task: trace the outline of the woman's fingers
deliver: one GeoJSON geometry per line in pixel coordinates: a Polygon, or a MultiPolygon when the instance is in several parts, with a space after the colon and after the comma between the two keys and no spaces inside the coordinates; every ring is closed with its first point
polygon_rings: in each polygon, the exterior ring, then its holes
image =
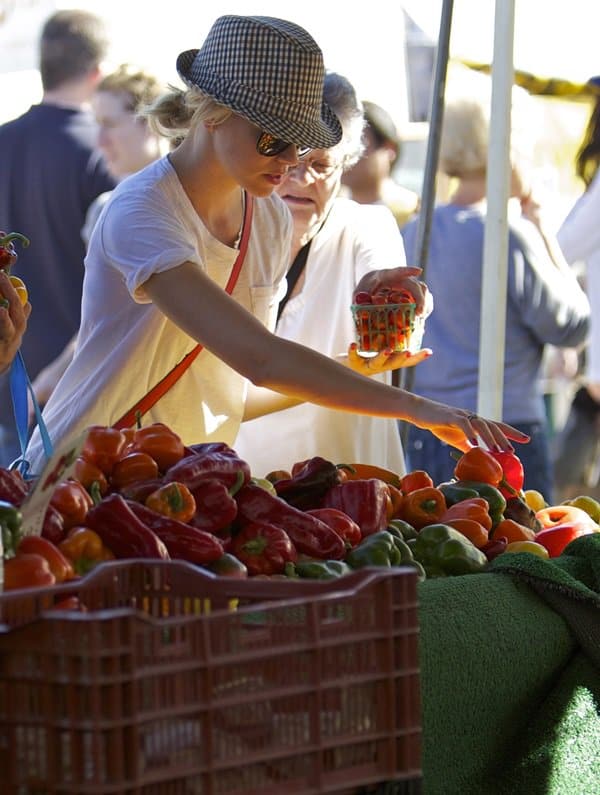
{"type": "Polygon", "coordinates": [[[422,349],[415,353],[407,352],[394,352],[390,349],[385,349],[373,357],[368,358],[360,355],[356,343],[352,343],[349,348],[347,355],[347,364],[353,370],[367,376],[376,375],[383,372],[387,372],[406,367],[414,366],[432,355],[431,349],[422,349]]]}

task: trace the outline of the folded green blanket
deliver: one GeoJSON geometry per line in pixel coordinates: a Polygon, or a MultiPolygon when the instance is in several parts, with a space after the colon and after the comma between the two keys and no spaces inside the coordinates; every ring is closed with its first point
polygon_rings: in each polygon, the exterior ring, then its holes
{"type": "Polygon", "coordinates": [[[548,560],[529,554],[523,553],[499,556],[490,566],[490,571],[512,575],[530,585],[551,607],[564,617],[581,646],[597,666],[600,676],[600,532],[576,538],[560,557],[548,560]]]}
{"type": "Polygon", "coordinates": [[[425,581],[419,586],[420,654],[423,733],[423,795],[589,795],[600,791],[600,678],[595,641],[599,628],[600,535],[582,537],[568,547],[568,554],[552,562],[521,553],[497,559],[489,573],[425,581]]]}

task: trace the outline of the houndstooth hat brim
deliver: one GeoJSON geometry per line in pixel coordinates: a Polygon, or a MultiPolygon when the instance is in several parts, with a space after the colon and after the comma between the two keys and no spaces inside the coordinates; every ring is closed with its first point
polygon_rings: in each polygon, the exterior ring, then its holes
{"type": "Polygon", "coordinates": [[[342,132],[339,120],[323,99],[324,68],[322,54],[317,44],[305,30],[288,21],[267,17],[222,16],[215,22],[201,48],[186,51],[178,55],[176,69],[186,85],[196,88],[272,135],[298,145],[314,148],[330,148],[341,140],[342,132]]]}

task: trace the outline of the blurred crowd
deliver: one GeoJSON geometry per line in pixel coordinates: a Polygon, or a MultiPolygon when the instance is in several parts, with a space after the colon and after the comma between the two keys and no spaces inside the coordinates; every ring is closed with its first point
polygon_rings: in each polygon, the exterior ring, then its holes
{"type": "MultiPolygon", "coordinates": [[[[384,107],[356,94],[346,77],[328,72],[323,97],[342,124],[342,143],[319,149],[289,169],[276,191],[287,207],[294,235],[290,260],[286,265],[288,293],[281,297],[276,334],[340,359],[353,334],[349,308],[355,287],[371,270],[421,265],[435,307],[427,318],[423,350],[413,362],[415,394],[475,413],[477,409],[481,285],[486,214],[486,177],[490,111],[490,79],[480,74],[447,85],[439,167],[449,191],[435,206],[426,262],[416,263],[415,243],[422,212],[419,195],[398,182],[397,169],[403,145],[402,132],[384,107]]],[[[102,67],[111,46],[101,19],[85,11],[71,10],[52,14],[41,32],[39,54],[43,98],[23,115],[0,126],[0,227],[28,234],[32,245],[21,250],[13,271],[27,283],[30,302],[23,305],[0,272],[0,367],[0,466],[7,466],[23,453],[15,427],[10,386],[11,361],[20,348],[40,407],[47,403],[73,359],[79,340],[86,247],[115,187],[177,149],[186,134],[160,137],[148,111],[167,90],[154,75],[127,63],[106,74],[102,67]]],[[[525,488],[537,489],[551,502],[582,493],[594,494],[600,479],[600,306],[600,225],[596,220],[600,191],[600,79],[590,79],[590,97],[597,93],[573,168],[581,182],[581,196],[556,230],[548,221],[548,198],[535,182],[531,157],[537,141],[525,91],[514,90],[511,130],[508,271],[503,408],[502,420],[531,437],[528,445],[516,445],[526,470],[525,488]],[[557,416],[556,393],[568,403],[567,417],[557,416]]],[[[452,476],[454,462],[447,444],[413,424],[403,452],[396,420],[361,416],[305,403],[243,424],[238,436],[239,453],[258,471],[285,468],[312,455],[377,464],[399,471],[424,468],[439,482],[452,476]]],[[[389,372],[375,375],[388,384],[389,372]]],[[[348,362],[355,370],[366,365],[348,362]]]]}

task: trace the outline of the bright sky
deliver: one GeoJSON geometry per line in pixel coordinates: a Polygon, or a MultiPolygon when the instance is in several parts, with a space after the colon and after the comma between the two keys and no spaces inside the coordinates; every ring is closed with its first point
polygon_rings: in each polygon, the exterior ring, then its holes
{"type": "MultiPolygon", "coordinates": [[[[160,16],[155,10],[156,4],[130,0],[80,0],[73,2],[31,0],[18,6],[11,19],[0,28],[0,47],[5,53],[4,62],[0,56],[0,72],[24,67],[12,58],[7,66],[6,45],[12,47],[16,39],[28,42],[32,60],[41,20],[56,7],[78,7],[90,9],[105,17],[112,28],[114,61],[132,61],[155,71],[168,80],[176,80],[174,62],[179,50],[199,47],[214,19],[223,13],[262,14],[288,18],[306,27],[323,49],[328,67],[344,73],[356,86],[360,95],[380,102],[401,118],[404,112],[406,93],[403,77],[403,6],[433,39],[437,39],[443,0],[406,0],[396,3],[385,0],[369,0],[352,10],[345,4],[320,0],[251,0],[215,0],[211,3],[171,0],[161,4],[165,10],[160,16]]],[[[600,74],[597,33],[600,28],[600,4],[595,0],[515,0],[515,66],[543,76],[556,76],[582,82],[593,74],[600,74]]],[[[488,63],[493,54],[495,0],[453,0],[451,54],[488,63]]]]}

